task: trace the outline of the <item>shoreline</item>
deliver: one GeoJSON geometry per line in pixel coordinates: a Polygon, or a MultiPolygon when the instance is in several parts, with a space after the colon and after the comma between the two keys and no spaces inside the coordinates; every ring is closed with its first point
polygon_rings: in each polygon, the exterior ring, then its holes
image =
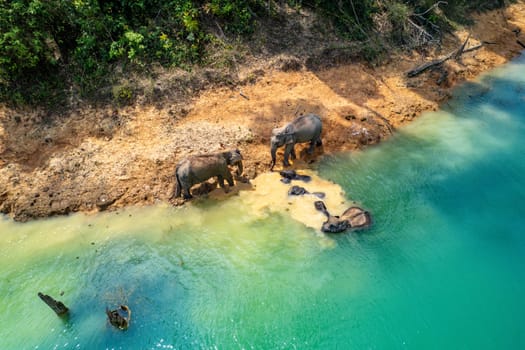
{"type": "MultiPolygon", "coordinates": [[[[456,32],[457,37],[444,39],[442,51],[424,59],[420,56],[392,57],[390,62],[375,68],[361,63],[346,64],[313,71],[305,68],[295,71],[266,70],[251,83],[233,88],[216,88],[204,91],[192,101],[183,116],[170,106],[132,106],[119,109],[84,107],[52,121],[39,111],[23,112],[0,108],[0,211],[18,222],[81,211],[86,213],[117,209],[131,205],[149,205],[160,202],[167,202],[172,190],[175,165],[185,155],[235,147],[243,153],[246,178],[253,179],[270,168],[269,138],[271,130],[304,113],[316,113],[323,117],[323,154],[359,150],[388,138],[396,129],[419,117],[423,112],[436,110],[451,97],[450,92],[461,84],[508,62],[524,50],[517,42],[519,36],[513,30],[525,31],[525,3],[521,1],[503,10],[496,10],[476,16],[475,26],[456,32]],[[458,47],[458,39],[463,40],[470,34],[469,48],[484,42],[483,48],[463,54],[459,61],[449,60],[443,64],[443,69],[425,72],[416,77],[406,78],[406,72],[425,62],[447,54],[458,47]]],[[[322,154],[317,151],[312,158],[305,155],[303,145],[295,148],[305,167],[322,154]]],[[[277,156],[276,170],[280,169],[282,147],[277,156]]]]}

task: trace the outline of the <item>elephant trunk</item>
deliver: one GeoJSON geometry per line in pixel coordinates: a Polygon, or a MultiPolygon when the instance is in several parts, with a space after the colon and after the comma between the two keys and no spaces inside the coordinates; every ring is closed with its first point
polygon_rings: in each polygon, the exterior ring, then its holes
{"type": "Polygon", "coordinates": [[[181,184],[179,179],[178,174],[179,167],[177,165],[175,173],[175,186],[171,198],[170,196],[170,200],[179,197],[181,193],[181,184]]]}
{"type": "Polygon", "coordinates": [[[242,175],[243,171],[243,165],[242,160],[240,160],[236,163],[237,169],[237,175],[240,176],[242,175]]]}
{"type": "Polygon", "coordinates": [[[270,171],[272,171],[274,166],[275,166],[276,160],[276,155],[277,145],[273,144],[272,143],[271,150],[271,159],[272,159],[270,167],[270,171]]]}

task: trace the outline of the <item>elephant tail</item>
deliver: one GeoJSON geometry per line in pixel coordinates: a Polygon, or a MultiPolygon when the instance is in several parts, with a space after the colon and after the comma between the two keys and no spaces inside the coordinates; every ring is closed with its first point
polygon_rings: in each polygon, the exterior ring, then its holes
{"type": "Polygon", "coordinates": [[[181,193],[181,185],[180,180],[178,174],[179,166],[177,165],[175,172],[175,186],[172,197],[170,198],[172,199],[180,197],[181,193]]]}

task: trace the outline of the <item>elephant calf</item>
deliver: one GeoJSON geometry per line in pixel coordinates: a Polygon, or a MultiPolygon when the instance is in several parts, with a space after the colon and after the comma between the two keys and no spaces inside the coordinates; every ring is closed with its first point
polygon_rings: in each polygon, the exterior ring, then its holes
{"type": "Polygon", "coordinates": [[[184,159],[177,164],[175,172],[176,183],[174,192],[171,198],[177,198],[182,194],[185,199],[193,198],[190,193],[190,188],[194,185],[201,183],[212,177],[217,176],[219,184],[227,193],[224,183],[225,178],[228,182],[229,186],[234,186],[233,178],[228,166],[237,166],[237,175],[241,175],[243,171],[242,156],[238,149],[217,153],[191,156],[184,159]]]}

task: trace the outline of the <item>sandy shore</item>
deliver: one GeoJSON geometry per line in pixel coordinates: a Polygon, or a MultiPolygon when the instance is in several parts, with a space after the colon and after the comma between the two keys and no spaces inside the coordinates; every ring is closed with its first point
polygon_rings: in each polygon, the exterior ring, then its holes
{"type": "MultiPolygon", "coordinates": [[[[252,179],[269,168],[269,141],[271,130],[304,113],[317,113],[324,119],[323,150],[307,157],[298,146],[301,161],[296,166],[306,166],[323,154],[357,150],[387,138],[399,127],[415,119],[424,111],[435,110],[450,97],[451,90],[460,84],[509,61],[523,50],[516,40],[525,41],[525,2],[519,1],[503,11],[499,10],[477,16],[475,25],[465,28],[446,38],[440,51],[426,57],[421,56],[391,57],[390,61],[379,67],[357,63],[334,66],[313,71],[303,67],[293,71],[285,71],[273,68],[259,69],[250,82],[240,87],[206,90],[188,104],[183,113],[169,105],[155,106],[136,105],[118,109],[85,106],[58,117],[39,111],[19,111],[0,108],[0,211],[20,221],[77,211],[90,212],[114,209],[129,205],[146,205],[169,200],[173,187],[173,173],[176,162],[188,154],[208,152],[231,147],[239,148],[245,157],[245,176],[252,179]],[[405,72],[419,65],[445,55],[458,48],[469,34],[468,48],[483,44],[481,48],[465,53],[457,60],[448,60],[441,69],[428,71],[409,79],[405,72]]],[[[247,67],[238,74],[248,76],[255,71],[247,67]]]]}

